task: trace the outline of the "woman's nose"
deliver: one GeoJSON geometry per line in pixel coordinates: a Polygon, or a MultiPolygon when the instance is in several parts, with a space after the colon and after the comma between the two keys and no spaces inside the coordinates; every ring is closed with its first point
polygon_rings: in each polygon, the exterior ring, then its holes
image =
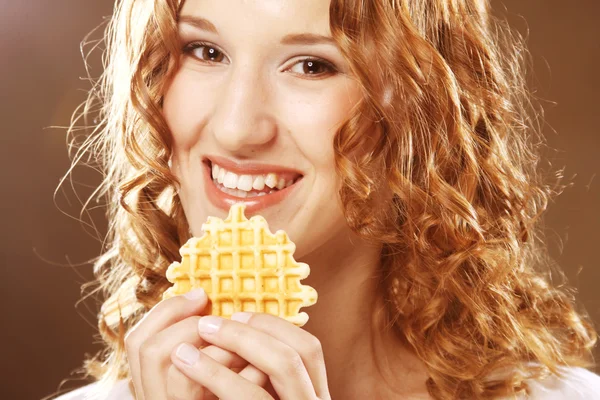
{"type": "Polygon", "coordinates": [[[272,107],[269,106],[270,98],[267,85],[263,84],[262,80],[248,74],[232,72],[228,80],[225,80],[221,89],[223,94],[215,108],[215,114],[213,114],[213,133],[216,140],[223,149],[232,152],[238,152],[243,149],[250,149],[264,146],[272,142],[277,133],[277,126],[272,107]]]}

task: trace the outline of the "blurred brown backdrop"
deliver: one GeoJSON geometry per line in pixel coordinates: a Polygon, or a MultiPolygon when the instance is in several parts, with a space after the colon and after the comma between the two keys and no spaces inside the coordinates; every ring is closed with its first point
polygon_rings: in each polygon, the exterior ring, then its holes
{"type": "MultiPolygon", "coordinates": [[[[0,283],[0,300],[4,325],[0,339],[2,349],[0,399],[38,399],[55,391],[60,381],[81,365],[84,354],[98,350],[94,317],[96,312],[92,301],[75,306],[80,296],[80,285],[92,278],[91,266],[85,262],[98,254],[100,244],[92,229],[63,213],[77,217],[81,206],[69,185],[53,199],[53,192],[69,165],[64,130],[49,127],[68,125],[70,116],[89,88],[79,46],[85,35],[102,22],[112,11],[112,1],[42,0],[18,1],[0,0],[0,92],[2,131],[1,181],[3,186],[2,206],[4,217],[0,249],[4,271],[0,283]]],[[[579,288],[579,298],[596,322],[600,322],[600,307],[597,230],[600,220],[600,166],[598,129],[600,80],[600,26],[595,19],[600,13],[600,2],[593,0],[570,2],[555,0],[506,0],[493,3],[522,32],[528,35],[534,63],[536,95],[544,99],[547,123],[544,130],[550,146],[559,151],[552,155],[555,168],[566,166],[565,175],[575,183],[551,205],[546,217],[551,252],[566,271],[571,284],[579,288]]],[[[75,174],[73,184],[81,198],[87,198],[100,176],[91,170],[79,169],[75,174]]],[[[95,51],[90,59],[92,78],[100,75],[100,51],[95,51]]],[[[104,232],[101,208],[91,211],[100,232],[104,232]]],[[[101,29],[92,39],[100,37],[101,29]]]]}

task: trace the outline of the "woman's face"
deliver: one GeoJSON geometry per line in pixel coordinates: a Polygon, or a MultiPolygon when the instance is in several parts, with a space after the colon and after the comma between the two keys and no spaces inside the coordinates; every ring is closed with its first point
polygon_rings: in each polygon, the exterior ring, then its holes
{"type": "Polygon", "coordinates": [[[229,207],[236,202],[246,202],[246,215],[260,214],[266,218],[272,231],[283,228],[297,245],[296,258],[303,257],[323,245],[330,245],[348,234],[338,194],[340,183],[335,171],[333,145],[334,134],[349,115],[351,108],[361,99],[358,84],[349,74],[349,66],[330,37],[329,20],[329,0],[187,0],[182,8],[179,26],[181,46],[185,49],[180,66],[164,95],[163,112],[174,139],[172,170],[181,182],[180,196],[192,233],[196,236],[202,236],[201,226],[209,215],[226,218],[229,207]]]}

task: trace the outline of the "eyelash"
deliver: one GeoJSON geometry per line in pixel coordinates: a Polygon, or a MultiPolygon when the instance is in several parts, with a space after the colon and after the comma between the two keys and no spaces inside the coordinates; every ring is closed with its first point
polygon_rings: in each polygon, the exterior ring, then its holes
{"type": "MultiPolygon", "coordinates": [[[[318,79],[332,75],[338,72],[334,65],[327,61],[319,58],[312,57],[308,57],[297,61],[292,67],[299,63],[306,62],[311,62],[316,63],[323,66],[328,71],[323,73],[317,74],[299,74],[310,78],[307,79],[318,79]]],[[[203,42],[195,42],[185,45],[182,51],[185,54],[191,54],[195,50],[199,48],[206,47],[211,48],[216,50],[220,53],[224,55],[222,51],[217,47],[209,43],[203,42]]],[[[218,63],[217,61],[204,60],[194,56],[193,57],[203,63],[209,64],[218,63]]]]}

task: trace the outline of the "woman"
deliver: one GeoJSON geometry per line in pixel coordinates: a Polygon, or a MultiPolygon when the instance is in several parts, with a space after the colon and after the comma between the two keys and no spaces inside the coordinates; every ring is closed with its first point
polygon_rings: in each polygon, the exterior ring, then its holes
{"type": "Polygon", "coordinates": [[[96,266],[97,277],[106,296],[99,322],[107,350],[85,364],[87,372],[99,381],[61,399],[85,398],[192,399],[359,399],[475,399],[512,397],[590,399],[599,392],[599,378],[588,370],[596,335],[587,318],[575,311],[572,297],[551,284],[545,275],[549,264],[536,223],[555,191],[544,183],[537,168],[537,137],[522,68],[525,53],[521,41],[489,14],[490,4],[482,0],[382,0],[156,1],[125,0],[118,2],[107,33],[107,65],[97,94],[102,102],[101,121],[81,152],[96,151],[107,177],[99,193],[111,199],[109,245],[96,266]],[[202,236],[201,225],[211,215],[224,218],[231,203],[245,202],[249,214],[263,214],[273,231],[284,228],[297,246],[295,258],[311,265],[311,276],[302,282],[318,289],[319,301],[307,310],[311,320],[302,329],[271,315],[242,313],[228,321],[203,315],[207,295],[200,291],[159,302],[169,283],[164,276],[168,264],[180,259],[178,250],[190,236],[202,236]]]}

